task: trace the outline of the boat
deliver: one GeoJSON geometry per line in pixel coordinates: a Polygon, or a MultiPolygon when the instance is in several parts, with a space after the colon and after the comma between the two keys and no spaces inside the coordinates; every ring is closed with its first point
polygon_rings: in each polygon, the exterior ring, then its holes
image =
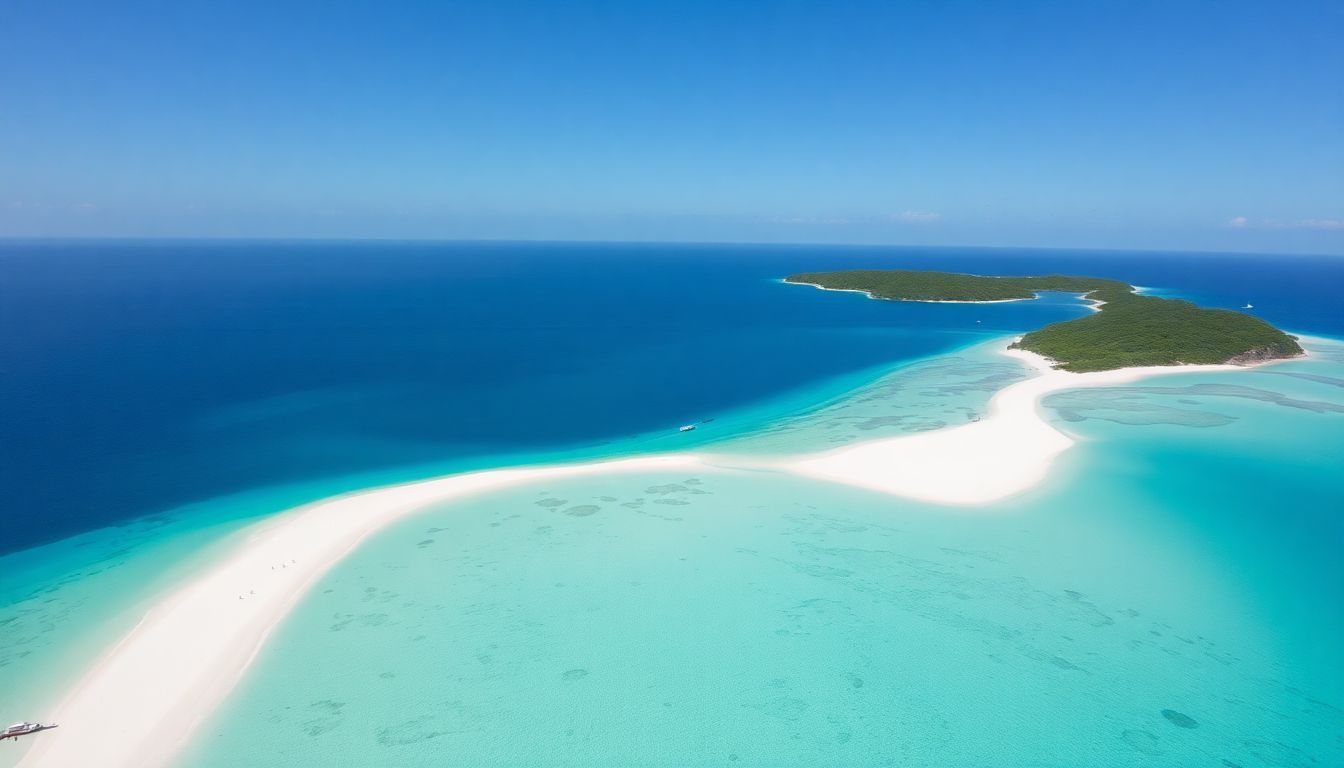
{"type": "Polygon", "coordinates": [[[4,729],[0,734],[0,740],[9,739],[17,740],[21,736],[29,735],[40,731],[58,727],[53,724],[44,724],[36,722],[28,722],[26,721],[13,724],[4,729]]]}
{"type": "Polygon", "coordinates": [[[687,432],[695,430],[697,427],[693,424],[687,424],[689,425],[684,425],[679,428],[679,432],[687,432]]]}
{"type": "Polygon", "coordinates": [[[1254,306],[1250,303],[1246,303],[1242,308],[1243,309],[1252,309],[1253,307],[1254,306]]]}

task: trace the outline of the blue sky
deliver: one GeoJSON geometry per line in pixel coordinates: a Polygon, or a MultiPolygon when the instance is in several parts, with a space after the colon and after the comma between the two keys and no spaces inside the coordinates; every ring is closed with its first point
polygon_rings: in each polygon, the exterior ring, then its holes
{"type": "Polygon", "coordinates": [[[518,3],[199,2],[125,3],[10,0],[0,5],[0,236],[182,236],[575,239],[906,243],[1344,253],[1344,2],[582,2],[518,3]]]}

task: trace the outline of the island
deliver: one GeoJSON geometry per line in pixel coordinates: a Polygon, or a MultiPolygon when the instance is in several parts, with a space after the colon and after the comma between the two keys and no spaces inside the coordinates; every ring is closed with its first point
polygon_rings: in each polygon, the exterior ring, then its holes
{"type": "Polygon", "coordinates": [[[1065,292],[1081,295],[1099,310],[1093,315],[1052,324],[1026,334],[1011,347],[1037,353],[1053,361],[1056,367],[1071,372],[1105,371],[1131,367],[1209,364],[1247,364],[1305,354],[1294,337],[1253,316],[1230,310],[1204,308],[1188,301],[1140,295],[1132,285],[1117,280],[1061,275],[1003,277],[916,270],[848,270],[794,274],[784,278],[785,282],[815,286],[821,289],[864,292],[873,299],[925,302],[997,302],[1035,299],[1040,292],[1065,292]]]}

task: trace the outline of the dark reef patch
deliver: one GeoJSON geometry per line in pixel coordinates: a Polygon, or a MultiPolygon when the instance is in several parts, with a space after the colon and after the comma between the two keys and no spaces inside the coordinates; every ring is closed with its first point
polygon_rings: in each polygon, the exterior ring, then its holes
{"type": "Polygon", "coordinates": [[[445,731],[434,730],[431,726],[429,718],[420,718],[408,721],[396,726],[385,728],[378,732],[377,741],[384,746],[402,746],[432,739],[445,734],[445,731]]]}
{"type": "Polygon", "coordinates": [[[1200,727],[1198,721],[1178,711],[1167,709],[1161,710],[1161,715],[1176,726],[1183,728],[1191,729],[1200,727]]]}

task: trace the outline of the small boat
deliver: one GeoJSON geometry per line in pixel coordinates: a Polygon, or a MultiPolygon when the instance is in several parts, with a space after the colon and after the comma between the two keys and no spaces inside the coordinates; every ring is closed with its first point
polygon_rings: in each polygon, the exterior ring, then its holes
{"type": "Polygon", "coordinates": [[[679,432],[687,432],[695,430],[697,427],[693,424],[690,424],[679,427],[679,432]]]}
{"type": "Polygon", "coordinates": [[[10,725],[0,733],[0,740],[8,739],[12,739],[16,740],[20,737],[56,727],[54,724],[43,724],[35,722],[21,722],[10,725]]]}
{"type": "Polygon", "coordinates": [[[1244,309],[1252,309],[1253,305],[1249,303],[1247,303],[1241,308],[1244,309]]]}

